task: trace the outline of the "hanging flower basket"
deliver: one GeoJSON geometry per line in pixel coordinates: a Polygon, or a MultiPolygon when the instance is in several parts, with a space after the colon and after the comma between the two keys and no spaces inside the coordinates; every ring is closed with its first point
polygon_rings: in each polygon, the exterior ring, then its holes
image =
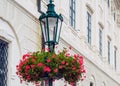
{"type": "Polygon", "coordinates": [[[83,62],[83,57],[77,54],[71,55],[70,54],[69,52],[68,54],[68,50],[64,49],[64,50],[58,53],[58,54],[47,52],[44,50],[36,52],[35,52],[28,54],[23,55],[22,60],[20,60],[20,63],[16,66],[17,70],[17,72],[16,72],[18,76],[19,76],[22,81],[31,82],[38,82],[42,80],[45,80],[49,78],[52,78],[53,80],[58,79],[65,78],[63,79],[69,83],[74,83],[80,80],[83,80],[84,76],[83,76],[85,72],[83,62]]]}

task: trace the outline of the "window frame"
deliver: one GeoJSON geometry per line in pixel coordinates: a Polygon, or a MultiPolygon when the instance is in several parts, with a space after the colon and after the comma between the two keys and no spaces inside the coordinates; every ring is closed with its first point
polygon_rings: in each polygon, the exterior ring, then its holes
{"type": "Polygon", "coordinates": [[[117,69],[117,49],[115,45],[114,47],[114,62],[115,72],[117,69]]]}
{"type": "Polygon", "coordinates": [[[109,39],[107,42],[108,47],[107,45],[108,49],[108,53],[107,51],[108,55],[108,62],[110,65],[110,56],[111,58],[110,54],[111,56],[110,51],[111,51],[110,48],[111,50],[110,44],[111,46],[110,41],[109,39]]]}
{"type": "Polygon", "coordinates": [[[101,47],[103,47],[102,42],[103,38],[102,40],[103,35],[102,37],[103,32],[101,28],[99,30],[99,53],[102,57],[103,48],[101,47]]]}
{"type": "Polygon", "coordinates": [[[69,22],[71,26],[75,29],[76,25],[76,0],[69,0],[70,2],[69,1],[70,5],[69,4],[70,13],[69,11],[70,15],[69,14],[70,19],[69,22]]]}
{"type": "Polygon", "coordinates": [[[110,6],[110,0],[107,0],[108,9],[110,6]]]}
{"type": "Polygon", "coordinates": [[[91,38],[92,34],[91,36],[92,24],[92,19],[91,15],[87,10],[87,41],[90,45],[91,43],[91,38]]]}

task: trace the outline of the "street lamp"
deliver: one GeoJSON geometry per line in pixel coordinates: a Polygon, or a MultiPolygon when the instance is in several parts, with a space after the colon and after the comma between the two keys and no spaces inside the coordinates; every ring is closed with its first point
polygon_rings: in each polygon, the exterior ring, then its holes
{"type": "MultiPolygon", "coordinates": [[[[63,20],[63,16],[62,18],[61,14],[59,15],[55,12],[54,7],[55,6],[52,2],[52,0],[49,0],[49,4],[47,6],[48,8],[46,13],[42,13],[40,17],[39,18],[40,23],[42,32],[43,33],[44,41],[45,43],[43,44],[48,45],[48,49],[49,48],[51,53],[55,52],[54,51],[54,48],[56,44],[58,44],[60,36],[61,29],[63,20]]],[[[48,76],[49,86],[52,86],[52,78],[49,78],[48,76]]]]}
{"type": "Polygon", "coordinates": [[[42,32],[43,34],[45,44],[49,46],[48,47],[50,50],[50,52],[54,52],[54,48],[56,44],[58,44],[60,36],[61,29],[63,18],[60,13],[60,15],[59,15],[55,12],[54,7],[55,6],[52,2],[52,0],[49,0],[49,4],[47,6],[48,8],[46,13],[42,13],[42,14],[39,18],[40,23],[42,32]]]}

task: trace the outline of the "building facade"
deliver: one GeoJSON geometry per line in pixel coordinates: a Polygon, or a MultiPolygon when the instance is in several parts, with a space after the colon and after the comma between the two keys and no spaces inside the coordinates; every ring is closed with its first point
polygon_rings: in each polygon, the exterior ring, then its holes
{"type": "MultiPolygon", "coordinates": [[[[84,56],[84,60],[86,72],[86,78],[84,81],[76,83],[76,86],[120,86],[120,62],[119,64],[120,58],[119,54],[120,52],[120,44],[119,46],[120,40],[120,28],[120,1],[118,0],[54,0],[55,8],[55,9],[57,13],[61,13],[64,19],[61,34],[59,45],[59,49],[63,49],[61,48],[66,47],[72,46],[73,50],[72,52],[77,53],[78,53],[84,56]]],[[[40,26],[39,21],[38,19],[41,14],[40,12],[46,12],[47,7],[45,6],[48,4],[49,0],[0,0],[0,86],[28,86],[24,83],[21,84],[17,75],[16,74],[16,66],[21,58],[22,54],[39,50],[41,50],[42,44],[42,38],[40,26]],[[39,7],[38,9],[38,5],[39,3],[39,7]]],[[[60,80],[54,82],[54,86],[64,86],[65,82],[60,80]]],[[[27,85],[30,86],[34,86],[31,84],[27,85]]]]}

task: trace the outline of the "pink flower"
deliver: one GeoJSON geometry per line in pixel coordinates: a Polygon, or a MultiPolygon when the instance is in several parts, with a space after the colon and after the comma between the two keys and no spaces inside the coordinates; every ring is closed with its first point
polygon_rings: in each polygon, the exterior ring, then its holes
{"type": "Polygon", "coordinates": [[[87,72],[83,69],[81,69],[80,72],[84,73],[87,72]]]}
{"type": "Polygon", "coordinates": [[[65,61],[62,61],[61,64],[65,64],[65,61]]]}
{"type": "Polygon", "coordinates": [[[83,60],[81,58],[79,61],[80,66],[81,65],[83,64],[83,60]]]}
{"type": "Polygon", "coordinates": [[[68,65],[68,63],[65,64],[68,65]]]}
{"type": "Polygon", "coordinates": [[[77,54],[74,54],[73,58],[74,56],[74,59],[77,59],[77,54]]]}
{"type": "Polygon", "coordinates": [[[49,67],[45,66],[44,65],[44,70],[43,68],[44,72],[50,72],[51,70],[49,67]]]}
{"type": "Polygon", "coordinates": [[[18,75],[18,72],[15,73],[18,75]]]}
{"type": "Polygon", "coordinates": [[[31,56],[28,54],[24,54],[22,58],[24,61],[25,58],[31,56]]]}
{"type": "Polygon", "coordinates": [[[66,53],[65,56],[69,57],[70,55],[70,53],[66,53]]]}
{"type": "Polygon", "coordinates": [[[59,69],[62,69],[63,67],[64,66],[59,66],[59,69]]]}
{"type": "Polygon", "coordinates": [[[28,70],[30,69],[30,66],[26,65],[25,69],[28,70]]]}
{"type": "Polygon", "coordinates": [[[54,72],[57,73],[58,71],[58,69],[54,69],[54,72]]]}
{"type": "Polygon", "coordinates": [[[32,68],[34,68],[36,66],[32,64],[31,67],[32,68]]]}
{"type": "Polygon", "coordinates": [[[16,69],[19,70],[19,66],[17,64],[16,69]]]}
{"type": "Polygon", "coordinates": [[[30,80],[30,76],[28,76],[30,75],[26,76],[27,80],[30,80]]]}
{"type": "Polygon", "coordinates": [[[47,62],[49,63],[51,61],[48,57],[47,62]]]}
{"type": "Polygon", "coordinates": [[[86,73],[86,70],[81,71],[84,73],[86,73]]]}
{"type": "Polygon", "coordinates": [[[79,56],[79,59],[83,59],[83,57],[81,56],[79,56]]]}
{"type": "Polygon", "coordinates": [[[72,82],[70,84],[71,86],[75,86],[73,85],[76,83],[72,82]]]}
{"type": "Polygon", "coordinates": [[[44,64],[41,63],[38,63],[37,66],[40,67],[44,64]]]}

